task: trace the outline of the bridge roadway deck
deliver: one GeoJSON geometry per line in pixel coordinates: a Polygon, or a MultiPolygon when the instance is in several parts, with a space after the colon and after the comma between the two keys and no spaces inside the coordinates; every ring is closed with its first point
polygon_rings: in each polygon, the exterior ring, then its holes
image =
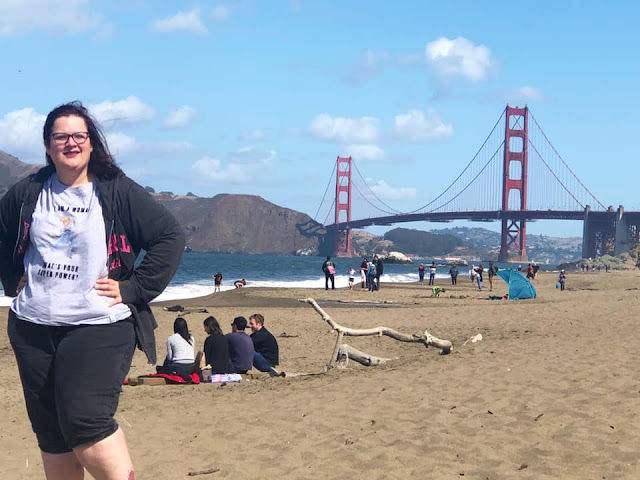
{"type": "MultiPolygon", "coordinates": [[[[359,228],[376,225],[391,225],[397,223],[424,221],[437,222],[447,222],[457,220],[464,220],[480,222],[488,222],[499,221],[503,219],[522,220],[585,220],[585,211],[525,210],[527,211],[478,211],[456,212],[436,212],[424,213],[402,214],[355,220],[330,225],[326,226],[340,230],[359,228]]],[[[588,216],[611,215],[616,212],[598,212],[590,211],[588,216]]]]}

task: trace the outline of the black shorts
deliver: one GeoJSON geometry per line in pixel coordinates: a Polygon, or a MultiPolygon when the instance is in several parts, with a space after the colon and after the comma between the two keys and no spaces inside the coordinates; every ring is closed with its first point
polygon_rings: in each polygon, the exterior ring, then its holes
{"type": "Polygon", "coordinates": [[[135,347],[135,330],[132,318],[105,325],[89,325],[56,327],[36,324],[18,319],[14,312],[9,310],[8,335],[16,357],[28,414],[40,448],[43,452],[55,454],[68,452],[81,445],[94,443],[108,437],[116,431],[118,426],[114,419],[124,378],[129,370],[135,347]]]}

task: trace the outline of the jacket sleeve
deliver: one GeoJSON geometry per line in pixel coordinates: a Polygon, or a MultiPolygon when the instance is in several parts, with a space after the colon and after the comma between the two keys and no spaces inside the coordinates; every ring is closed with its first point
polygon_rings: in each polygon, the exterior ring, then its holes
{"type": "Polygon", "coordinates": [[[150,194],[135,182],[129,181],[121,201],[119,214],[129,239],[139,248],[144,250],[144,256],[142,260],[128,279],[120,281],[120,291],[124,303],[140,304],[149,302],[163,291],[173,276],[178,267],[185,245],[185,234],[171,213],[152,198],[150,194]]]}
{"type": "Polygon", "coordinates": [[[15,296],[17,287],[19,280],[23,273],[23,269],[21,265],[16,269],[13,263],[13,253],[17,240],[20,209],[20,203],[16,185],[0,199],[0,276],[5,295],[10,296],[15,296]]]}

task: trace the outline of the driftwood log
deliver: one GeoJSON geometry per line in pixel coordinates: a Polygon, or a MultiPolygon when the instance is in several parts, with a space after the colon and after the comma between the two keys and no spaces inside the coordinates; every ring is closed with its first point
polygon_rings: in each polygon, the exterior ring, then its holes
{"type": "Polygon", "coordinates": [[[368,329],[354,329],[342,326],[335,322],[317,303],[314,299],[308,298],[299,300],[311,305],[321,317],[333,330],[337,332],[337,338],[331,358],[326,367],[326,370],[333,368],[336,361],[340,361],[345,362],[347,357],[366,365],[378,365],[390,360],[378,357],[374,357],[354,349],[347,345],[342,345],[343,336],[369,336],[373,335],[382,336],[388,336],[398,341],[416,343],[423,343],[425,347],[434,346],[441,349],[440,354],[449,354],[452,348],[452,343],[447,340],[443,340],[433,336],[426,329],[422,335],[411,335],[402,333],[387,327],[382,326],[368,329]]]}

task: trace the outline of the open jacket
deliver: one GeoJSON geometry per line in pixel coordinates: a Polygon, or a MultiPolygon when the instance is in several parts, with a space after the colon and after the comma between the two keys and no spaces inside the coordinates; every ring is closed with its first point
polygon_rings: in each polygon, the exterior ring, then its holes
{"type": "MultiPolygon", "coordinates": [[[[111,179],[95,178],[94,182],[100,195],[106,235],[105,241],[107,245],[109,278],[119,281],[122,300],[131,310],[136,329],[137,346],[144,351],[150,363],[157,363],[154,329],[158,326],[148,303],[164,290],[178,267],[185,243],[185,235],[173,216],[139,185],[127,177],[123,176],[111,179]],[[142,260],[136,267],[135,262],[141,250],[146,251],[142,260]]],[[[37,200],[45,182],[55,171],[55,167],[49,165],[17,183],[0,200],[0,275],[6,296],[16,296],[16,289],[24,271],[23,258],[29,243],[29,230],[37,200]]]]}

